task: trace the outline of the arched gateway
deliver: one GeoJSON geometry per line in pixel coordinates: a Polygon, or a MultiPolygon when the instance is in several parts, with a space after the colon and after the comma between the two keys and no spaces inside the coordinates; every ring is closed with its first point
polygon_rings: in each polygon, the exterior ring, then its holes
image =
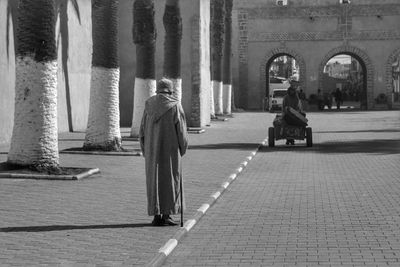
{"type": "Polygon", "coordinates": [[[238,74],[236,96],[236,100],[240,100],[240,107],[247,109],[256,109],[261,107],[260,97],[264,95],[266,90],[266,66],[269,60],[277,54],[288,55],[296,58],[297,63],[305,62],[307,69],[301,68],[300,78],[308,97],[312,94],[317,94],[325,64],[333,56],[343,54],[348,55],[365,66],[365,71],[360,71],[357,77],[365,79],[365,86],[359,91],[364,92],[363,108],[372,109],[388,108],[374,100],[383,95],[387,95],[387,88],[385,76],[386,61],[391,53],[399,47],[400,32],[394,21],[398,21],[400,14],[400,4],[398,0],[373,1],[369,0],[345,1],[317,1],[313,0],[291,1],[286,1],[284,5],[279,5],[283,1],[269,0],[261,0],[247,1],[237,0],[235,3],[237,32],[236,36],[237,50],[234,56],[238,66],[238,74]]]}
{"type": "Polygon", "coordinates": [[[299,84],[300,88],[306,88],[306,66],[304,58],[296,51],[292,49],[283,46],[271,50],[264,56],[262,61],[260,65],[260,85],[259,87],[261,91],[260,94],[264,95],[266,91],[269,78],[269,67],[275,58],[279,56],[286,55],[294,58],[298,62],[300,71],[299,84]]]}
{"type": "Polygon", "coordinates": [[[386,95],[390,97],[390,99],[389,104],[391,108],[394,103],[394,101],[396,102],[400,102],[400,99],[393,99],[394,95],[394,86],[393,82],[394,76],[393,69],[393,65],[400,57],[400,48],[396,48],[391,54],[387,60],[386,65],[386,95]]]}
{"type": "Polygon", "coordinates": [[[333,49],[328,52],[321,61],[319,66],[318,77],[318,82],[319,88],[322,88],[323,74],[324,68],[327,62],[333,57],[340,54],[345,54],[354,57],[362,65],[364,75],[363,88],[364,99],[361,100],[361,109],[367,109],[373,105],[373,96],[374,68],[372,62],[367,54],[360,49],[356,47],[348,45],[344,45],[333,49]]]}

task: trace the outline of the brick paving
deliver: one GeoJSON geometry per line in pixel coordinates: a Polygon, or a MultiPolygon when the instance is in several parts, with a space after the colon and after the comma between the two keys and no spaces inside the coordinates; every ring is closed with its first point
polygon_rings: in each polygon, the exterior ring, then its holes
{"type": "Polygon", "coordinates": [[[310,113],[309,117],[314,133],[314,147],[308,148],[299,146],[289,147],[278,141],[275,148],[263,147],[252,160],[243,172],[202,219],[188,234],[168,257],[165,266],[400,266],[400,121],[400,112],[370,112],[310,113]]]}
{"type": "MultiPolygon", "coordinates": [[[[102,172],[92,177],[77,181],[57,181],[6,179],[0,179],[0,266],[143,266],[153,258],[161,246],[177,231],[180,227],[166,227],[158,228],[149,226],[152,218],[147,217],[144,170],[144,158],[135,156],[116,156],[60,154],[61,165],[73,167],[98,167],[102,172]]],[[[190,218],[201,204],[206,201],[221,183],[266,136],[266,128],[271,121],[269,113],[238,113],[226,122],[215,122],[202,134],[190,134],[189,139],[190,147],[183,163],[183,170],[187,208],[185,218],[190,218]]],[[[82,146],[84,134],[80,132],[59,134],[59,150],[82,146]]],[[[6,161],[7,144],[0,147],[0,162],[6,161]]],[[[128,141],[122,143],[128,149],[139,148],[138,142],[128,141]]],[[[128,135],[130,129],[122,129],[123,135],[128,135]]]]}
{"type": "MultiPolygon", "coordinates": [[[[308,114],[313,130],[314,147],[306,148],[304,142],[294,147],[286,147],[280,140],[273,149],[266,147],[261,149],[235,181],[193,229],[185,236],[167,259],[166,266],[365,266],[400,266],[400,216],[399,173],[400,113],[396,111],[374,112],[328,112],[308,114]]],[[[151,218],[146,214],[144,163],[143,157],[126,156],[79,155],[61,154],[62,166],[87,167],[99,167],[102,173],[79,181],[56,181],[0,179],[0,266],[143,266],[155,256],[159,249],[180,227],[150,227],[151,218]]],[[[213,122],[204,134],[190,134],[190,148],[184,159],[184,174],[187,209],[185,218],[189,218],[239,165],[267,136],[267,128],[272,125],[273,113],[237,113],[228,122],[213,122]]],[[[83,132],[60,134],[60,149],[82,146],[83,132]]],[[[0,148],[0,162],[5,161],[7,145],[0,148]]],[[[138,148],[138,142],[128,141],[123,145],[128,148],[138,148]]],[[[123,129],[123,134],[128,135],[128,129],[123,129]]]]}

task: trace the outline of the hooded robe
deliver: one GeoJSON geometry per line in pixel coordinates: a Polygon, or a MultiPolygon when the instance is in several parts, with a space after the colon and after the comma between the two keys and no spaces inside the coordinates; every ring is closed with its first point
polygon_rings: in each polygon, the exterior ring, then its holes
{"type": "Polygon", "coordinates": [[[139,134],[141,148],[145,159],[146,182],[148,206],[148,215],[152,216],[161,214],[165,215],[178,214],[182,206],[180,202],[180,179],[182,179],[181,157],[185,154],[188,145],[185,115],[182,107],[179,101],[174,96],[164,93],[160,93],[151,97],[146,101],[139,134]]]}
{"type": "Polygon", "coordinates": [[[305,114],[303,110],[301,102],[294,88],[293,87],[289,87],[288,89],[288,93],[284,96],[282,106],[282,115],[283,121],[290,125],[304,126],[303,125],[303,120],[297,121],[297,119],[294,119],[287,115],[288,111],[287,110],[288,108],[292,108],[297,111],[301,113],[301,115],[305,116],[305,114]],[[293,94],[290,94],[289,90],[292,90],[293,94]]]}
{"type": "Polygon", "coordinates": [[[290,95],[289,90],[291,90],[295,91],[296,90],[292,87],[289,87],[287,91],[289,92],[284,96],[282,104],[282,110],[283,116],[286,112],[286,108],[289,107],[290,107],[300,112],[303,112],[303,108],[302,107],[301,102],[296,92],[292,95],[290,95]]]}

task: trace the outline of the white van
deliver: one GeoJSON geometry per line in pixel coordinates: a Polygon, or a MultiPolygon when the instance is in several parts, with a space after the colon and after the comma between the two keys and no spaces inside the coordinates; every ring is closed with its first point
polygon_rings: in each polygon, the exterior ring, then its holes
{"type": "Polygon", "coordinates": [[[282,106],[283,98],[287,93],[287,89],[274,89],[272,92],[272,93],[269,98],[269,111],[271,112],[278,111],[282,111],[282,106]]]}
{"type": "Polygon", "coordinates": [[[277,77],[273,77],[270,79],[269,90],[270,94],[268,98],[269,98],[269,111],[272,112],[277,111],[281,111],[282,109],[282,105],[283,97],[285,96],[290,85],[289,81],[285,78],[277,77]]]}

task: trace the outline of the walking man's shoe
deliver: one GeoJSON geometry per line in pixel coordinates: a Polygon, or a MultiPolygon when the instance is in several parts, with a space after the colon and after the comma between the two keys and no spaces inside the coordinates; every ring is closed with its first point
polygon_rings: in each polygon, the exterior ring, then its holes
{"type": "Polygon", "coordinates": [[[152,223],[153,226],[164,226],[164,221],[162,217],[160,216],[162,215],[155,215],[153,220],[152,223]]]}
{"type": "Polygon", "coordinates": [[[169,215],[163,215],[162,218],[163,222],[164,220],[164,225],[174,226],[179,224],[178,223],[172,219],[169,215]]]}

